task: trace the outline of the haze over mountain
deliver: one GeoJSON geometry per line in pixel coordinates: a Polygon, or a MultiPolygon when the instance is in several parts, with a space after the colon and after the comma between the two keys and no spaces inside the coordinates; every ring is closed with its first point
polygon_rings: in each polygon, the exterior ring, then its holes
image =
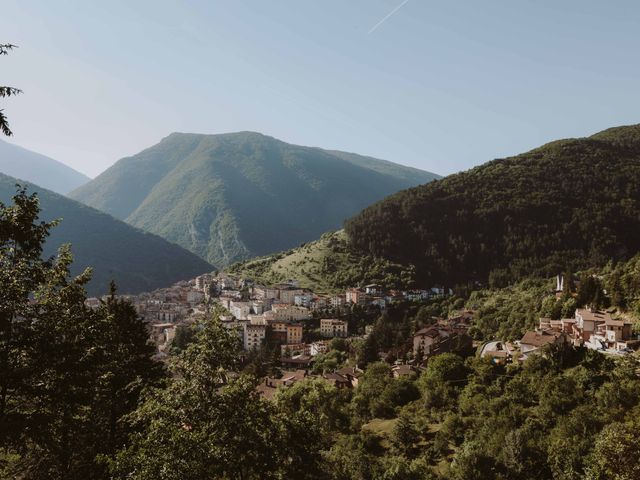
{"type": "Polygon", "coordinates": [[[225,265],[235,261],[286,249],[320,236],[323,232],[340,227],[345,219],[372,203],[402,189],[431,181],[439,176],[424,171],[354,154],[293,145],[252,131],[217,135],[173,133],[157,144],[131,157],[123,158],[95,179],[71,193],[71,197],[184,247],[217,265],[225,265]]]}
{"type": "Polygon", "coordinates": [[[350,246],[361,253],[416,267],[416,278],[420,283],[445,282],[450,284],[489,279],[495,285],[507,284],[517,278],[540,275],[550,276],[568,269],[574,270],[602,265],[609,261],[626,259],[640,251],[640,124],[609,129],[587,138],[559,140],[518,156],[492,161],[467,171],[421,186],[398,193],[369,207],[344,224],[350,246]]]}
{"type": "Polygon", "coordinates": [[[40,216],[42,220],[47,221],[60,218],[61,222],[51,232],[45,246],[45,256],[53,255],[61,244],[70,243],[74,259],[71,273],[78,274],[87,267],[93,267],[93,278],[87,288],[88,292],[93,295],[107,293],[110,280],[116,280],[120,293],[136,293],[167,286],[177,281],[191,278],[205,272],[213,270],[212,266],[192,253],[155,235],[141,231],[113,217],[46,189],[0,174],[0,200],[6,204],[11,202],[11,198],[16,192],[16,182],[26,186],[28,193],[37,192],[42,210],[40,216]]]}
{"type": "Polygon", "coordinates": [[[64,195],[84,184],[91,179],[87,176],[58,161],[44,155],[31,151],[10,143],[0,140],[0,172],[13,177],[27,181],[64,195]]]}

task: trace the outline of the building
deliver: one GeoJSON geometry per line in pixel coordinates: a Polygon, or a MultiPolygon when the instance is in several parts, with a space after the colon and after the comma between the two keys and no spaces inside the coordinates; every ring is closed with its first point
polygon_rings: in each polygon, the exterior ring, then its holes
{"type": "Polygon", "coordinates": [[[312,306],[313,299],[313,295],[312,295],[308,293],[303,293],[294,296],[294,302],[293,300],[294,305],[301,306],[308,308],[312,306]]]}
{"type": "Polygon", "coordinates": [[[369,284],[371,285],[366,285],[364,288],[366,294],[369,295],[378,295],[382,293],[383,291],[380,285],[374,284],[369,284]]]}
{"type": "Polygon", "coordinates": [[[432,352],[434,346],[442,341],[442,339],[449,336],[449,332],[443,329],[441,330],[435,327],[428,327],[420,330],[415,333],[413,339],[413,352],[414,356],[422,355],[423,358],[429,356],[432,352]]]}
{"type": "Polygon", "coordinates": [[[346,290],[345,297],[346,303],[361,305],[364,305],[366,302],[366,293],[360,290],[355,288],[350,289],[346,290]]]}
{"type": "Polygon", "coordinates": [[[330,304],[332,308],[338,308],[345,304],[346,303],[346,299],[344,295],[333,295],[330,299],[330,304]]]}
{"type": "Polygon", "coordinates": [[[576,322],[575,326],[583,341],[588,342],[591,336],[595,333],[598,326],[599,325],[612,321],[612,316],[608,313],[589,308],[590,309],[585,308],[583,309],[576,309],[575,316],[576,322]]]}
{"type": "Polygon", "coordinates": [[[450,351],[458,351],[463,350],[472,346],[472,338],[464,331],[456,330],[452,325],[436,325],[421,329],[414,334],[413,341],[413,353],[414,357],[420,357],[423,361],[433,356],[450,351]]]}
{"type": "Polygon", "coordinates": [[[292,371],[284,371],[281,378],[266,377],[262,383],[257,386],[257,391],[265,398],[269,400],[273,399],[277,391],[276,389],[289,387],[300,381],[304,380],[307,376],[307,371],[302,369],[292,371]]]}
{"type": "Polygon", "coordinates": [[[211,274],[204,274],[197,277],[196,276],[195,283],[195,288],[204,293],[204,292],[208,290],[211,283],[212,283],[213,277],[211,274]]]}
{"type": "Polygon", "coordinates": [[[379,307],[381,309],[385,309],[387,305],[387,300],[383,297],[372,297],[370,303],[371,305],[379,307]]]}
{"type": "Polygon", "coordinates": [[[547,330],[540,331],[530,331],[525,333],[520,342],[520,352],[525,355],[536,351],[548,345],[561,345],[569,342],[568,336],[565,333],[547,330]]]}
{"type": "Polygon", "coordinates": [[[279,299],[279,290],[276,288],[272,288],[260,285],[258,285],[253,287],[253,296],[259,299],[279,299]]]}
{"type": "Polygon", "coordinates": [[[632,330],[632,322],[624,319],[614,319],[609,313],[590,308],[576,309],[575,319],[566,319],[554,320],[546,318],[541,318],[539,324],[539,330],[551,334],[562,334],[567,336],[574,345],[578,346],[583,345],[588,348],[616,353],[628,350],[628,343],[633,339],[632,330]]]}
{"type": "Polygon", "coordinates": [[[354,388],[358,386],[359,378],[363,375],[364,371],[356,367],[343,367],[335,372],[347,378],[352,385],[350,386],[354,388]]]}
{"type": "Polygon", "coordinates": [[[295,302],[295,296],[299,296],[304,294],[304,291],[300,289],[289,288],[279,289],[279,298],[281,303],[294,304],[295,302]]]}
{"type": "Polygon", "coordinates": [[[249,302],[245,302],[231,301],[229,306],[229,310],[231,314],[235,317],[240,320],[246,320],[252,312],[252,304],[249,302]]]}
{"type": "Polygon", "coordinates": [[[302,325],[294,324],[290,324],[286,326],[286,344],[297,344],[302,342],[303,333],[303,329],[302,325]]]}
{"type": "Polygon", "coordinates": [[[300,343],[298,344],[287,344],[281,345],[281,357],[307,356],[311,356],[311,344],[300,343]]]}
{"type": "Polygon", "coordinates": [[[326,341],[317,341],[310,344],[310,348],[309,353],[310,356],[315,356],[317,355],[326,353],[328,350],[328,342],[326,341]]]}
{"type": "Polygon", "coordinates": [[[157,324],[150,325],[151,332],[151,336],[152,340],[159,349],[163,349],[172,341],[175,336],[176,326],[172,323],[161,323],[157,324]]]}
{"type": "Polygon", "coordinates": [[[336,319],[320,319],[320,334],[324,337],[330,338],[337,337],[348,337],[348,322],[336,319]]]}
{"type": "Polygon", "coordinates": [[[303,331],[302,325],[280,321],[270,322],[269,324],[271,331],[271,340],[277,343],[292,344],[298,344],[302,343],[303,331]]]}
{"type": "Polygon", "coordinates": [[[266,338],[266,325],[260,325],[244,324],[244,349],[248,351],[258,349],[264,342],[266,338]]]}
{"type": "Polygon", "coordinates": [[[311,314],[308,308],[299,306],[284,304],[274,304],[269,316],[267,317],[268,321],[283,321],[288,322],[306,320],[311,318],[311,314]]]}

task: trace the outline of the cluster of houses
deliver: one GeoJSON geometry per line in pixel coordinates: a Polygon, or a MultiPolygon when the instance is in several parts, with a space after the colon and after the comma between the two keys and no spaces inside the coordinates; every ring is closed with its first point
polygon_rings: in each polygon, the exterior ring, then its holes
{"type": "MultiPolygon", "coordinates": [[[[297,366],[307,366],[313,357],[326,352],[329,338],[349,336],[348,323],[340,318],[341,314],[355,305],[364,306],[376,306],[383,309],[393,302],[426,300],[452,293],[440,287],[423,290],[400,291],[388,290],[374,284],[359,288],[350,288],[340,294],[320,295],[301,287],[293,280],[270,286],[259,285],[247,278],[238,278],[225,274],[205,274],[188,281],[181,281],[169,287],[135,295],[122,296],[131,301],[140,317],[148,323],[151,338],[157,346],[160,357],[166,354],[179,326],[192,324],[204,317],[214,304],[221,305],[226,313],[221,316],[223,326],[238,332],[245,350],[249,351],[257,349],[265,343],[281,347],[283,360],[297,366]],[[314,317],[320,319],[317,334],[320,338],[309,339],[308,331],[309,321],[314,317]]],[[[100,302],[99,298],[89,298],[86,304],[95,308],[100,302]]]]}
{"type": "Polygon", "coordinates": [[[462,351],[472,346],[472,339],[467,333],[473,319],[473,311],[469,310],[464,310],[456,315],[447,319],[435,318],[433,324],[417,331],[413,337],[413,356],[416,364],[427,362],[429,358],[442,353],[454,351],[462,351]]]}
{"type": "MultiPolygon", "coordinates": [[[[181,281],[169,287],[158,289],[154,291],[141,293],[137,295],[118,295],[118,297],[129,300],[142,320],[144,320],[148,326],[151,338],[157,347],[160,356],[164,355],[175,336],[177,326],[193,323],[206,315],[206,303],[209,297],[209,292],[202,281],[210,275],[204,275],[190,281],[181,281]]],[[[97,308],[106,297],[101,299],[93,297],[86,300],[86,305],[92,308],[97,308]]]]}
{"type": "Polygon", "coordinates": [[[617,355],[624,355],[629,353],[638,345],[639,340],[632,337],[632,322],[625,319],[614,319],[610,313],[592,308],[580,308],[575,311],[575,318],[565,318],[557,320],[546,318],[540,318],[537,330],[527,331],[519,342],[490,342],[483,347],[481,356],[491,358],[498,363],[504,363],[509,362],[516,358],[520,361],[526,360],[531,354],[535,354],[548,345],[563,345],[582,346],[608,354],[617,355]]]}

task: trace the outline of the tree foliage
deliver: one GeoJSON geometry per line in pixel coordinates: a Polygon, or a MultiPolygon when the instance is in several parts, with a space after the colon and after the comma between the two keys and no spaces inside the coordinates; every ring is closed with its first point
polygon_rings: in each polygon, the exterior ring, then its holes
{"type": "MultiPolygon", "coordinates": [[[[2,109],[0,109],[0,131],[6,136],[11,136],[12,132],[9,126],[8,120],[2,109]]],[[[22,93],[20,89],[14,87],[6,86],[0,86],[0,98],[4,98],[14,96],[20,93],[22,93]]],[[[9,54],[8,53],[16,47],[16,45],[10,44],[0,44],[0,56],[9,54]]]]}
{"type": "Polygon", "coordinates": [[[11,205],[0,204],[0,442],[3,450],[0,467],[12,478],[98,478],[105,472],[95,457],[114,453],[126,439],[126,429],[119,421],[136,406],[141,391],[163,378],[162,368],[151,359],[153,348],[149,346],[147,332],[132,306],[115,298],[115,285],[110,296],[96,311],[86,308],[84,287],[91,273],[87,271],[77,277],[68,276],[72,258],[68,247],[62,247],[55,258],[42,260],[42,245],[55,223],[40,222],[38,198],[19,188],[11,205]]]}
{"type": "Polygon", "coordinates": [[[453,285],[477,280],[485,282],[491,277],[497,286],[530,276],[550,277],[566,270],[576,271],[605,264],[610,260],[627,259],[638,251],[640,246],[640,174],[636,166],[640,153],[640,125],[608,130],[588,138],[557,141],[518,156],[491,162],[428,184],[403,191],[367,208],[344,224],[351,246],[361,252],[401,264],[416,265],[416,280],[421,284],[443,283],[453,285]]]}

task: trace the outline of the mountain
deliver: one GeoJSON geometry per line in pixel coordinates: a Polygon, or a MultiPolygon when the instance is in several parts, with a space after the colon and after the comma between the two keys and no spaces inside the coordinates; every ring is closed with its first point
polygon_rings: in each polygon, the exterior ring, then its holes
{"type": "Polygon", "coordinates": [[[154,146],[132,157],[124,158],[89,183],[72,192],[71,197],[184,247],[217,265],[226,265],[236,261],[287,249],[318,237],[326,231],[339,228],[344,220],[371,203],[399,190],[436,179],[434,174],[380,160],[353,154],[292,145],[258,133],[242,132],[233,134],[210,135],[173,133],[154,146]]]}
{"type": "Polygon", "coordinates": [[[117,219],[46,189],[0,174],[0,201],[8,204],[16,191],[15,183],[26,185],[29,193],[37,192],[42,210],[40,216],[45,221],[61,218],[60,224],[52,230],[45,246],[45,256],[53,255],[61,244],[70,243],[74,257],[73,273],[77,274],[89,266],[94,268],[93,278],[87,289],[90,295],[106,294],[110,280],[115,279],[120,293],[136,293],[166,286],[180,280],[189,279],[202,273],[212,271],[213,267],[192,253],[155,235],[143,232],[117,219]]]}
{"type": "Polygon", "coordinates": [[[60,194],[66,194],[88,182],[90,178],[79,172],[49,157],[28,150],[13,144],[0,140],[0,172],[10,176],[36,184],[60,194]]]}
{"type": "Polygon", "coordinates": [[[610,129],[587,138],[559,140],[517,156],[493,161],[465,172],[395,194],[367,208],[344,224],[350,247],[363,254],[382,257],[396,263],[416,265],[416,280],[424,285],[432,282],[463,283],[478,280],[500,285],[525,276],[550,276],[567,269],[576,270],[630,257],[640,250],[640,125],[610,129]]]}

